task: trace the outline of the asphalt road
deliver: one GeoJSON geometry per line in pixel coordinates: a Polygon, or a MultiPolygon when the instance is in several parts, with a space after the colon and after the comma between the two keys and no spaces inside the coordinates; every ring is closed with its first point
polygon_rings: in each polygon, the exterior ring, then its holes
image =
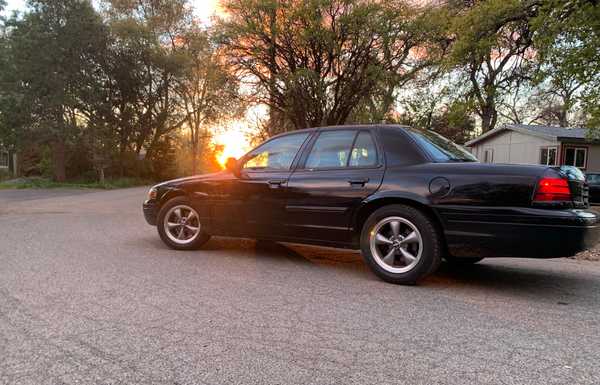
{"type": "Polygon", "coordinates": [[[146,189],[130,189],[115,191],[0,191],[0,384],[391,384],[600,384],[600,263],[568,260],[489,260],[462,272],[443,266],[440,272],[416,287],[393,286],[380,281],[367,270],[357,253],[287,245],[259,251],[251,240],[212,239],[203,251],[178,252],[167,249],[143,219],[140,206],[146,189]]]}

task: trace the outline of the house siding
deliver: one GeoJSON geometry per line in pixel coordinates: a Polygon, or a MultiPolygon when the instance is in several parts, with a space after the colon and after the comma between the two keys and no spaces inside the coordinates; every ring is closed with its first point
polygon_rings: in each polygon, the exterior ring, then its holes
{"type": "MultiPolygon", "coordinates": [[[[486,149],[493,149],[493,163],[533,164],[539,164],[540,159],[540,148],[545,147],[554,146],[559,147],[559,142],[546,139],[531,135],[524,134],[510,130],[501,132],[490,138],[479,142],[470,147],[472,152],[478,159],[483,161],[484,157],[484,153],[486,149]]],[[[599,152],[600,146],[597,146],[599,152]]],[[[600,156],[597,160],[600,161],[600,156]]]]}

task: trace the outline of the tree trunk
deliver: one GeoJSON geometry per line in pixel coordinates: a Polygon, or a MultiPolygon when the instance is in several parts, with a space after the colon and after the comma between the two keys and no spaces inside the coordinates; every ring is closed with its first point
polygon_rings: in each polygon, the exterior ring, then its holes
{"type": "Polygon", "coordinates": [[[104,184],[105,182],[105,176],[104,167],[100,166],[98,172],[99,170],[99,182],[100,184],[104,184]]]}
{"type": "Polygon", "coordinates": [[[56,139],[51,145],[52,149],[52,160],[54,180],[57,182],[62,182],[66,181],[66,147],[64,141],[60,139],[56,139]]]}
{"type": "Polygon", "coordinates": [[[493,106],[482,106],[482,112],[480,116],[482,120],[482,133],[484,133],[494,129],[497,122],[497,112],[493,106]]]}
{"type": "Polygon", "coordinates": [[[194,143],[192,147],[192,175],[196,175],[197,173],[198,153],[198,144],[196,143],[194,143]]]}
{"type": "Polygon", "coordinates": [[[276,41],[277,37],[275,32],[276,26],[277,9],[273,9],[270,13],[269,18],[270,43],[268,47],[269,63],[269,97],[271,105],[269,108],[268,136],[275,136],[278,132],[277,123],[277,112],[273,107],[275,104],[276,82],[276,74],[275,70],[276,66],[276,41]]]}
{"type": "Polygon", "coordinates": [[[568,117],[568,108],[566,102],[559,110],[558,116],[559,124],[560,127],[567,127],[569,126],[568,117]]]}
{"type": "Polygon", "coordinates": [[[119,177],[122,178],[125,176],[125,161],[126,155],[125,157],[126,152],[122,147],[119,152],[119,177]]]}

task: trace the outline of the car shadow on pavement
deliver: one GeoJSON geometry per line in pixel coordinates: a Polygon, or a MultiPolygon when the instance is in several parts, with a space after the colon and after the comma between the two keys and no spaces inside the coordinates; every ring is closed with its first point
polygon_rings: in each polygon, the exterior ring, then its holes
{"type": "Polygon", "coordinates": [[[219,237],[214,237],[201,250],[220,252],[225,250],[242,252],[247,251],[251,251],[253,257],[263,260],[268,260],[274,263],[284,262],[293,264],[304,267],[312,266],[327,269],[343,270],[353,274],[359,274],[367,278],[369,275],[360,255],[357,251],[329,248],[316,246],[282,243],[267,241],[258,241],[247,239],[243,239],[219,237]]]}
{"type": "Polygon", "coordinates": [[[488,263],[484,262],[475,265],[458,267],[443,263],[437,273],[422,283],[430,287],[449,288],[464,288],[496,292],[511,296],[533,298],[538,300],[556,303],[562,305],[599,303],[599,297],[593,293],[600,291],[600,281],[593,276],[581,274],[571,269],[562,269],[541,267],[537,264],[531,267],[518,264],[510,265],[510,259],[499,259],[498,262],[488,263]]]}
{"type": "MultiPolygon", "coordinates": [[[[600,292],[600,279],[593,279],[597,276],[578,273],[576,269],[564,268],[551,262],[530,264],[520,263],[513,259],[489,259],[478,264],[458,267],[443,263],[435,274],[420,283],[419,287],[437,290],[474,290],[491,294],[496,293],[508,296],[531,298],[545,302],[557,303],[561,305],[598,303],[599,299],[592,292],[600,292]]],[[[201,255],[203,251],[222,254],[237,258],[256,258],[274,265],[290,262],[299,267],[307,267],[340,272],[360,280],[376,281],[380,280],[369,271],[358,252],[312,246],[233,238],[215,237],[210,240],[201,250],[187,252],[201,255]]]]}

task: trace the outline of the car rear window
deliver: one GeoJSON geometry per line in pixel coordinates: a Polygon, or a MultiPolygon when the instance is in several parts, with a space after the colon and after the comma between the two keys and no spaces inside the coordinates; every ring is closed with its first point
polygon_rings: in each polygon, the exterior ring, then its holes
{"type": "Polygon", "coordinates": [[[456,161],[476,162],[478,160],[470,152],[461,146],[432,131],[411,129],[407,129],[407,131],[412,138],[419,144],[421,148],[427,152],[433,160],[437,162],[456,161]]]}
{"type": "Polygon", "coordinates": [[[348,162],[356,132],[355,130],[337,130],[333,131],[327,131],[320,133],[318,138],[315,143],[307,160],[306,164],[306,168],[312,169],[335,168],[346,167],[348,162]]]}

